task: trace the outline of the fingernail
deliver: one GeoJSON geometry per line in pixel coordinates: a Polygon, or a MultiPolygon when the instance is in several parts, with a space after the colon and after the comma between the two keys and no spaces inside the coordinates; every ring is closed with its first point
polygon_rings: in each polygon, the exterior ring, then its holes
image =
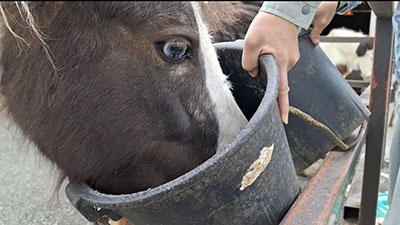
{"type": "Polygon", "coordinates": [[[285,116],[283,117],[282,118],[282,122],[287,125],[288,123],[288,118],[289,117],[285,116]]]}

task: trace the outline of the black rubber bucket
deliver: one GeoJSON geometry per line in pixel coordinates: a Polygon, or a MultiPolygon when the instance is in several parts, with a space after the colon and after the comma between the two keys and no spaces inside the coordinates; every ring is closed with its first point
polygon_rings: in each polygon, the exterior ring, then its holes
{"type": "MultiPolygon", "coordinates": [[[[345,79],[319,46],[314,46],[311,42],[309,36],[309,31],[301,34],[299,39],[300,59],[296,65],[289,71],[288,75],[290,90],[290,105],[295,107],[301,110],[326,126],[340,139],[351,148],[360,139],[360,135],[353,137],[351,135],[354,131],[362,125],[370,115],[370,112],[359,96],[345,79]]],[[[296,169],[298,171],[305,169],[338,145],[336,142],[325,133],[319,129],[306,123],[304,119],[302,119],[290,113],[289,118],[289,124],[285,126],[286,134],[288,139],[296,169]]]]}
{"type": "MultiPolygon", "coordinates": [[[[279,86],[279,80],[278,69],[272,56],[268,55],[260,57],[261,67],[261,75],[255,79],[251,78],[246,71],[241,70],[241,60],[232,60],[234,56],[227,55],[227,62],[220,62],[223,67],[228,66],[235,71],[230,78],[237,77],[244,82],[249,81],[248,85],[257,88],[252,91],[268,93],[258,102],[256,111],[247,125],[230,144],[219,150],[213,157],[189,172],[169,182],[152,189],[141,192],[123,195],[109,195],[100,193],[83,183],[71,183],[67,185],[66,192],[67,196],[73,205],[90,221],[97,221],[103,215],[116,220],[123,216],[137,225],[274,225],[280,222],[300,193],[300,189],[285,132],[284,127],[281,122],[276,99],[279,86]],[[260,170],[250,168],[255,165],[262,166],[260,170]],[[264,90],[257,90],[260,86],[264,90]]],[[[225,45],[216,46],[221,54],[227,46],[231,49],[228,53],[236,54],[241,52],[241,43],[229,43],[225,45]]]]}
{"type": "MultiPolygon", "coordinates": [[[[319,126],[312,124],[305,118],[291,112],[289,116],[289,123],[284,126],[295,166],[297,172],[301,172],[337,146],[345,150],[353,146],[358,142],[360,135],[352,135],[353,131],[360,127],[369,116],[370,112],[362,102],[359,96],[344,78],[319,46],[315,46],[310,42],[309,31],[304,31],[299,36],[299,42],[300,58],[296,65],[288,72],[288,79],[290,88],[289,97],[290,105],[314,119],[319,126]]],[[[251,80],[250,76],[245,77],[239,76],[230,76],[234,89],[234,97],[247,118],[252,118],[264,96],[265,84],[262,79],[251,80]]],[[[227,65],[222,66],[226,74],[236,74],[235,64],[241,60],[243,40],[237,40],[234,48],[220,48],[220,62],[227,65]]],[[[228,43],[218,43],[218,45],[228,45],[228,43]]]]}

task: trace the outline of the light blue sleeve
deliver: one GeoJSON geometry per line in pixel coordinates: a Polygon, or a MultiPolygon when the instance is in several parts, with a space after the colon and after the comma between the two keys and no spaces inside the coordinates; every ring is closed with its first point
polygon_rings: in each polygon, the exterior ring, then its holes
{"type": "Polygon", "coordinates": [[[282,1],[281,2],[277,1],[265,1],[262,5],[260,9],[261,12],[265,12],[273,14],[283,18],[294,24],[298,27],[306,30],[308,29],[317,10],[320,3],[319,1],[296,2],[282,1]]]}
{"type": "MultiPolygon", "coordinates": [[[[282,1],[264,1],[259,11],[270,13],[276,15],[285,19],[294,24],[299,28],[308,29],[319,6],[321,2],[319,1],[300,1],[296,2],[282,1]]],[[[349,10],[355,8],[359,5],[363,3],[363,1],[340,1],[337,9],[336,14],[342,15],[349,10]]]]}

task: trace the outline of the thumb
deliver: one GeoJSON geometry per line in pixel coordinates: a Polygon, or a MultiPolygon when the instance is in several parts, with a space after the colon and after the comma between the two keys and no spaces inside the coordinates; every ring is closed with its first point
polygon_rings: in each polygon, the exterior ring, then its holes
{"type": "Polygon", "coordinates": [[[258,61],[259,59],[259,52],[254,49],[251,44],[249,44],[245,43],[243,48],[242,57],[242,68],[247,71],[249,72],[249,73],[252,77],[256,77],[257,76],[259,71],[258,67],[259,67],[258,61]]]}

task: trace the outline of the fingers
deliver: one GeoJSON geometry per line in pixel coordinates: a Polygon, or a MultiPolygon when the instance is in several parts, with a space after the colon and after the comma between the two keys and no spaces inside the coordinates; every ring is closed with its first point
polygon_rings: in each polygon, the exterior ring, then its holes
{"type": "Polygon", "coordinates": [[[254,78],[258,73],[260,55],[267,54],[273,55],[278,65],[280,73],[280,84],[281,90],[278,96],[278,104],[282,121],[288,124],[289,105],[287,71],[294,66],[300,57],[298,45],[298,29],[294,24],[281,17],[269,13],[259,12],[250,25],[245,37],[243,46],[242,63],[242,68],[250,73],[254,78]]]}
{"type": "Polygon", "coordinates": [[[280,112],[281,119],[283,123],[288,124],[289,108],[289,93],[290,87],[289,89],[288,83],[287,70],[281,68],[280,71],[280,88],[278,94],[278,104],[280,112]]]}

